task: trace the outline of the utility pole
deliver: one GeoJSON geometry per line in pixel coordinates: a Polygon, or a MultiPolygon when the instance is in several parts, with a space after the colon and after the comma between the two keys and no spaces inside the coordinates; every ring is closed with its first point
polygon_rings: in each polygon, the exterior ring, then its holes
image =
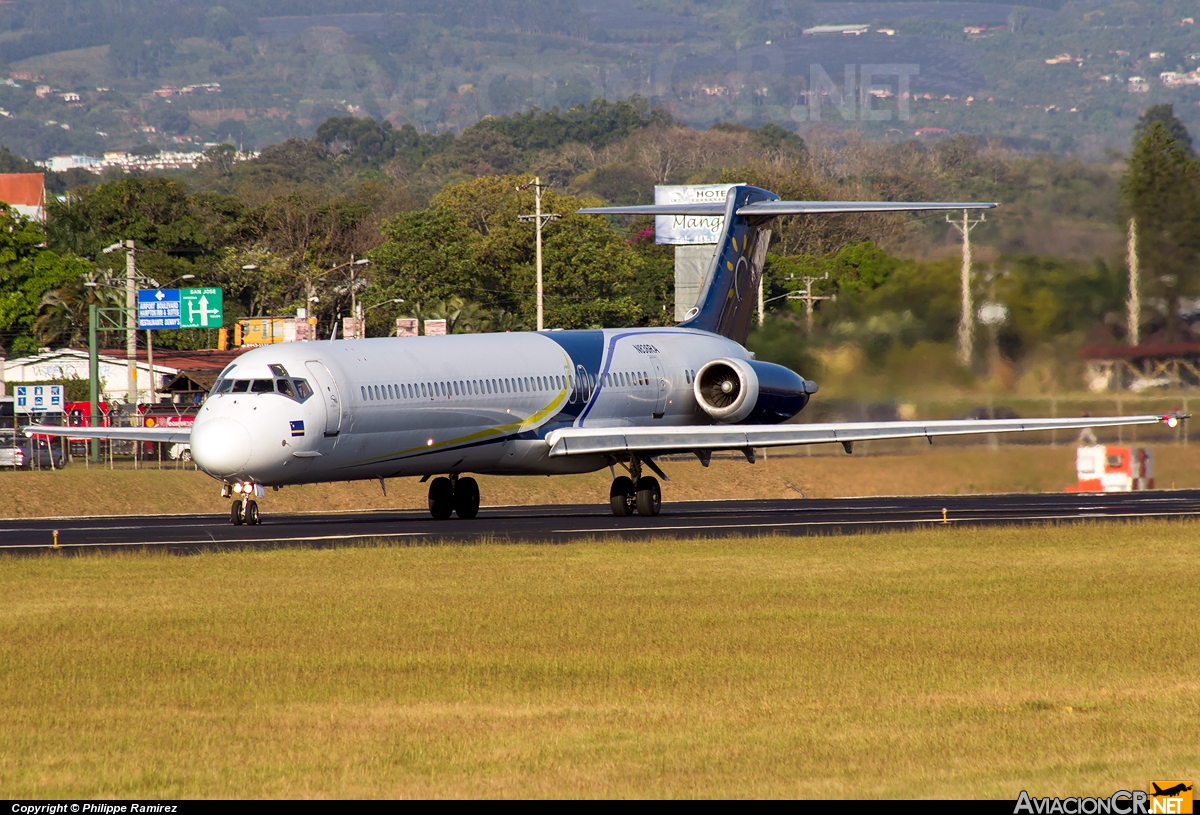
{"type": "Polygon", "coordinates": [[[813,294],[812,288],[813,282],[828,280],[830,274],[826,273],[820,277],[804,276],[799,278],[805,282],[805,288],[797,292],[798,298],[805,303],[806,321],[806,334],[811,336],[813,327],[814,302],[836,299],[836,295],[817,296],[813,294]]]}
{"type": "Polygon", "coordinates": [[[358,312],[356,296],[356,271],[354,263],[355,259],[353,254],[351,254],[350,267],[350,277],[351,309],[354,320],[355,337],[344,337],[344,339],[358,339],[362,334],[362,327],[360,323],[360,316],[358,312]]]}
{"type": "Polygon", "coordinates": [[[541,332],[544,328],[542,237],[542,228],[546,222],[560,218],[560,215],[551,213],[543,214],[541,208],[543,187],[540,182],[540,177],[536,177],[532,183],[518,186],[517,191],[533,188],[535,192],[535,213],[531,215],[522,215],[518,218],[523,221],[534,221],[536,236],[536,264],[537,330],[541,332]]]}
{"type": "Polygon", "coordinates": [[[1140,274],[1137,244],[1137,229],[1136,220],[1131,218],[1129,222],[1129,228],[1127,242],[1127,261],[1129,269],[1129,293],[1127,305],[1127,335],[1129,345],[1134,346],[1138,345],[1140,341],[1140,274]]]}
{"type": "Polygon", "coordinates": [[[126,256],[126,303],[127,313],[126,322],[128,389],[127,400],[136,405],[138,393],[136,377],[137,315],[136,256],[133,240],[126,240],[125,244],[126,256]]]}
{"type": "Polygon", "coordinates": [[[959,231],[963,238],[961,281],[962,308],[958,333],[958,356],[960,364],[966,367],[970,367],[973,357],[973,338],[974,318],[970,287],[971,279],[971,265],[970,232],[987,218],[981,214],[977,220],[970,220],[968,210],[964,209],[961,224],[953,220],[947,214],[947,221],[959,231]]]}

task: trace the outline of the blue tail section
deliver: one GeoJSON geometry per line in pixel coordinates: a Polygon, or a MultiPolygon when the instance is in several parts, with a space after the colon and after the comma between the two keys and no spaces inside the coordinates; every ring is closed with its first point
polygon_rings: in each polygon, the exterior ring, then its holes
{"type": "Polygon", "coordinates": [[[738,186],[729,190],[725,207],[724,224],[715,254],[706,275],[696,306],[688,312],[680,326],[703,330],[729,337],[739,343],[745,343],[757,306],[757,297],[771,232],[768,226],[774,215],[739,215],[738,210],[750,204],[780,200],[774,193],[752,186],[738,186]]]}

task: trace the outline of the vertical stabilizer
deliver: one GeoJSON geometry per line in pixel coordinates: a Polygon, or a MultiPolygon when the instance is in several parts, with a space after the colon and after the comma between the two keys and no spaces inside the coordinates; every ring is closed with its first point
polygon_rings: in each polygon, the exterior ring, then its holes
{"type": "Polygon", "coordinates": [[[697,303],[685,316],[681,326],[713,332],[732,339],[739,343],[744,343],[755,315],[758,289],[761,279],[771,232],[767,227],[772,219],[772,215],[738,215],[737,211],[749,204],[778,200],[778,196],[766,190],[749,186],[737,186],[730,189],[727,195],[723,230],[719,238],[717,250],[703,282],[697,303]]]}

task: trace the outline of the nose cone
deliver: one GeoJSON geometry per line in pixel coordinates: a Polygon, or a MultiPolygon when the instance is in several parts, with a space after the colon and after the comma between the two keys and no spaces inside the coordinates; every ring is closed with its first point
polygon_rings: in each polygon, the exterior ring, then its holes
{"type": "Polygon", "coordinates": [[[205,472],[215,477],[222,478],[240,474],[249,460],[251,453],[251,436],[241,423],[229,418],[215,418],[195,425],[191,434],[191,450],[194,461],[205,472]]]}

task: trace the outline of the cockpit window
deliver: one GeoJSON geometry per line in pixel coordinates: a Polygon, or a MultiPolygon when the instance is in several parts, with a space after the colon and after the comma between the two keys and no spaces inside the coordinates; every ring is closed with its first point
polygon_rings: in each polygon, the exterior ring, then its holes
{"type": "Polygon", "coordinates": [[[280,379],[276,381],[277,392],[286,396],[294,398],[295,395],[293,386],[291,381],[287,379],[280,379]]]}
{"type": "Polygon", "coordinates": [[[250,380],[236,380],[233,382],[232,393],[244,393],[249,390],[250,380]]]}
{"type": "Polygon", "coordinates": [[[225,379],[219,382],[215,392],[220,393],[229,393],[234,384],[234,380],[229,379],[225,379]]]}
{"type": "Polygon", "coordinates": [[[275,389],[273,380],[269,379],[255,379],[251,387],[251,393],[272,393],[275,389]]]}
{"type": "Polygon", "coordinates": [[[307,380],[299,379],[294,380],[297,397],[302,402],[306,400],[314,393],[306,381],[307,380]]]}
{"type": "Polygon", "coordinates": [[[289,375],[283,365],[277,364],[270,364],[268,367],[272,374],[276,377],[286,377],[289,375]]]}

